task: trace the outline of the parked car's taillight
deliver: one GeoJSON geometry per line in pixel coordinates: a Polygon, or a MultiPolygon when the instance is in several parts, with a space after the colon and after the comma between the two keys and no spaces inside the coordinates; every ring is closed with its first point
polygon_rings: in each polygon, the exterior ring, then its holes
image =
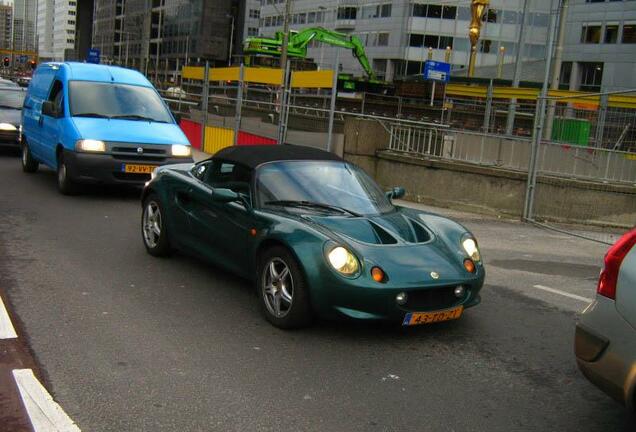
{"type": "Polygon", "coordinates": [[[633,229],[621,237],[608,251],[605,256],[605,265],[600,275],[597,289],[597,293],[614,300],[616,296],[616,288],[620,266],[625,257],[636,243],[636,229],[633,229]]]}

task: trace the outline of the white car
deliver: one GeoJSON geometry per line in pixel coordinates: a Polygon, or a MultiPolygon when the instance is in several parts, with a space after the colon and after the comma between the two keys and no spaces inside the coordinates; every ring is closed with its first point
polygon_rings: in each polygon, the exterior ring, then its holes
{"type": "Polygon", "coordinates": [[[599,278],[596,299],[583,312],[576,327],[575,344],[575,353],[579,368],[588,379],[605,392],[623,404],[633,413],[636,408],[636,227],[624,235],[609,249],[605,257],[605,266],[599,278]]]}

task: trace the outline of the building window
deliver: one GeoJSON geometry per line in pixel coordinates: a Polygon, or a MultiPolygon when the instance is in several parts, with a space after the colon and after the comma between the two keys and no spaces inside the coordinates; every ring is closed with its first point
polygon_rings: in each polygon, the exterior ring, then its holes
{"type": "Polygon", "coordinates": [[[378,36],[378,46],[388,46],[389,44],[389,33],[379,33],[378,36]]]}
{"type": "Polygon", "coordinates": [[[493,9],[488,9],[487,13],[482,17],[482,21],[490,23],[496,23],[501,21],[500,14],[501,13],[497,10],[493,9]]]}
{"type": "Polygon", "coordinates": [[[316,12],[309,12],[307,16],[307,22],[311,24],[316,22],[316,12]]]}
{"type": "Polygon", "coordinates": [[[250,9],[249,13],[249,17],[252,18],[256,18],[256,19],[260,18],[260,11],[256,9],[250,9]]]}
{"type": "Polygon", "coordinates": [[[490,53],[492,48],[494,48],[494,46],[491,40],[486,39],[482,39],[479,43],[479,52],[484,53],[490,53]]]}
{"type": "Polygon", "coordinates": [[[569,87],[571,80],[572,66],[572,62],[563,62],[561,68],[560,81],[560,85],[566,87],[564,88],[569,88],[569,87]]]}
{"type": "Polygon", "coordinates": [[[73,16],[77,15],[76,14],[76,12],[71,10],[69,10],[68,13],[68,15],[73,16]]]}
{"type": "Polygon", "coordinates": [[[455,6],[443,6],[442,13],[442,18],[444,19],[448,19],[453,20],[456,18],[457,14],[457,7],[455,6]]]}
{"type": "Polygon", "coordinates": [[[442,6],[438,5],[428,5],[427,12],[427,17],[430,18],[441,18],[442,14],[442,6]]]}
{"type": "Polygon", "coordinates": [[[425,35],[424,40],[424,46],[427,48],[431,47],[435,49],[437,49],[439,44],[439,36],[435,35],[425,35]]]}
{"type": "Polygon", "coordinates": [[[383,18],[390,17],[391,17],[392,9],[392,5],[390,4],[385,4],[378,6],[379,10],[379,17],[383,18]]]}
{"type": "Polygon", "coordinates": [[[337,13],[337,19],[340,20],[355,20],[357,15],[357,8],[355,7],[339,7],[337,13]]]}
{"type": "Polygon", "coordinates": [[[595,92],[600,91],[602,81],[603,69],[603,63],[593,62],[583,62],[579,63],[581,72],[581,81],[580,90],[595,92]]]}
{"type": "Polygon", "coordinates": [[[453,48],[453,37],[445,36],[440,36],[439,39],[439,49],[445,49],[448,47],[453,48]]]}
{"type": "Polygon", "coordinates": [[[600,43],[601,39],[601,25],[583,25],[581,33],[581,43],[591,43],[596,44],[600,43]]]}
{"type": "Polygon", "coordinates": [[[412,14],[411,15],[415,17],[426,17],[426,15],[427,5],[423,4],[413,4],[412,10],[412,14]]]}
{"type": "Polygon", "coordinates": [[[505,10],[503,12],[503,23],[506,24],[517,24],[519,21],[520,12],[505,10]]]}
{"type": "Polygon", "coordinates": [[[258,36],[259,32],[259,29],[254,27],[249,27],[248,30],[248,36],[258,36]]]}
{"type": "Polygon", "coordinates": [[[622,42],[623,43],[636,43],[636,23],[626,23],[623,25],[622,42]]]}
{"type": "Polygon", "coordinates": [[[424,35],[420,34],[410,34],[409,42],[409,46],[412,47],[422,47],[424,42],[424,35]]]}
{"type": "Polygon", "coordinates": [[[605,28],[605,32],[604,43],[616,43],[618,39],[618,24],[607,24],[605,28]]]}

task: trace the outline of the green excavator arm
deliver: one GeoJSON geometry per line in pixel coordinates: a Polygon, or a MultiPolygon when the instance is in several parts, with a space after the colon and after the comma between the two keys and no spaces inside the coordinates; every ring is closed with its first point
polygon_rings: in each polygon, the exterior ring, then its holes
{"type": "MultiPolygon", "coordinates": [[[[321,27],[302,29],[301,31],[290,31],[288,46],[288,57],[306,58],[308,44],[314,40],[326,44],[351,50],[353,55],[358,61],[370,79],[375,80],[376,78],[367,57],[362,43],[358,37],[337,32],[325,29],[321,27]]],[[[244,40],[244,54],[265,54],[275,56],[280,56],[283,42],[283,32],[277,32],[274,38],[258,37],[249,37],[244,40]]]]}

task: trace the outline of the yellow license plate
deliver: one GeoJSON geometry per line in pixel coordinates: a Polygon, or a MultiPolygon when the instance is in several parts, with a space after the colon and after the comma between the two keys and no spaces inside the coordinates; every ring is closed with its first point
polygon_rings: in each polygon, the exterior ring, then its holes
{"type": "Polygon", "coordinates": [[[153,171],[157,166],[153,165],[126,164],[124,164],[122,168],[122,172],[123,171],[126,173],[132,173],[151,174],[153,171]]]}
{"type": "Polygon", "coordinates": [[[423,324],[427,324],[458,319],[462,315],[463,309],[463,305],[455,308],[446,310],[430,312],[419,312],[407,313],[403,321],[403,326],[410,326],[423,324]]]}

